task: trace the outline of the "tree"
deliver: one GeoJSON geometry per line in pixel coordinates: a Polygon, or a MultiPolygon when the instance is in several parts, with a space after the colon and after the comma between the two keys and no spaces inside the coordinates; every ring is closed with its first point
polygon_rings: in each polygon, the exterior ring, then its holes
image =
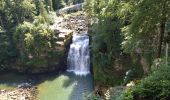
{"type": "Polygon", "coordinates": [[[42,16],[47,22],[48,18],[47,15],[48,17],[47,9],[46,11],[45,6],[42,0],[40,0],[39,3],[39,11],[41,16],[42,16]]]}
{"type": "Polygon", "coordinates": [[[53,5],[53,9],[56,10],[57,10],[65,6],[66,5],[64,1],[65,0],[52,0],[53,5]]]}
{"type": "MultiPolygon", "coordinates": [[[[141,48],[146,49],[145,46],[152,46],[152,43],[157,40],[159,40],[156,42],[160,44],[158,45],[157,50],[157,57],[159,58],[161,55],[162,45],[165,32],[165,27],[166,23],[168,20],[168,18],[170,15],[169,11],[170,7],[169,8],[170,2],[167,0],[160,1],[158,0],[152,0],[146,1],[148,0],[144,0],[135,4],[137,4],[137,5],[136,9],[132,18],[131,19],[131,24],[128,24],[130,25],[126,27],[126,32],[125,36],[126,38],[123,44],[123,46],[125,49],[126,50],[132,51],[138,48],[141,48]]],[[[155,51],[154,49],[153,51],[155,51]]]]}
{"type": "Polygon", "coordinates": [[[45,0],[46,8],[48,12],[51,11],[53,11],[53,7],[52,0],[45,0]]]}
{"type": "Polygon", "coordinates": [[[134,2],[134,8],[135,8],[132,13],[132,17],[130,18],[130,22],[127,26],[123,28],[124,36],[125,38],[123,43],[123,47],[126,52],[136,52],[140,54],[142,58],[145,58],[146,60],[143,60],[145,67],[148,70],[144,73],[148,73],[149,67],[154,59],[156,58],[160,58],[161,56],[164,39],[165,32],[165,28],[166,24],[169,20],[170,12],[170,1],[166,0],[158,1],[160,0],[142,0],[144,1],[140,1],[134,2]],[[146,64],[146,61],[147,61],[148,64],[146,64]]]}
{"type": "Polygon", "coordinates": [[[10,54],[9,49],[9,40],[7,39],[9,39],[6,34],[2,27],[0,25],[0,71],[3,70],[4,66],[3,68],[4,63],[5,65],[8,58],[9,60],[9,55],[10,57],[9,52],[10,54]]]}
{"type": "Polygon", "coordinates": [[[121,28],[123,24],[121,19],[117,16],[118,4],[120,3],[119,0],[86,0],[85,5],[85,11],[87,12],[88,18],[91,24],[92,30],[90,33],[90,34],[93,38],[92,39],[92,46],[93,58],[93,62],[94,76],[95,80],[105,83],[107,81],[108,83],[105,84],[114,84],[116,83],[112,83],[116,75],[114,76],[112,71],[116,70],[115,68],[116,60],[119,58],[121,51],[122,53],[121,44],[123,38],[121,34],[121,28]],[[110,75],[113,75],[111,78],[110,75]]]}
{"type": "Polygon", "coordinates": [[[52,32],[48,27],[48,23],[46,23],[49,19],[46,7],[47,7],[48,4],[44,5],[44,0],[0,0],[0,50],[0,56],[1,54],[0,61],[0,67],[5,62],[9,62],[5,64],[10,64],[12,60],[13,61],[17,59],[17,61],[21,60],[20,58],[26,59],[28,58],[28,54],[35,54],[35,57],[39,58],[42,54],[46,54],[43,52],[48,52],[45,50],[49,50],[51,42],[52,32]],[[48,49],[43,47],[48,47],[48,49]]]}
{"type": "Polygon", "coordinates": [[[33,24],[29,22],[24,22],[24,23],[19,25],[16,29],[16,32],[14,34],[14,38],[18,52],[19,52],[19,59],[23,65],[27,65],[24,63],[27,63],[33,59],[33,60],[38,59],[44,59],[49,55],[47,55],[49,51],[51,51],[53,47],[51,46],[53,45],[51,41],[52,41],[53,34],[52,30],[49,29],[47,24],[40,20],[44,19],[40,17],[42,16],[38,16],[39,19],[35,19],[38,21],[34,21],[34,23],[33,24]]]}

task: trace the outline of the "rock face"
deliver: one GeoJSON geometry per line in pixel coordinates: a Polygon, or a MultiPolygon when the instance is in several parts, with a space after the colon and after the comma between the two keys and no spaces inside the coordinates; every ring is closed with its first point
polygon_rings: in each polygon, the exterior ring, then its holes
{"type": "Polygon", "coordinates": [[[88,28],[87,27],[87,22],[85,16],[85,14],[81,11],[73,13],[61,15],[56,17],[55,22],[54,24],[49,27],[53,30],[54,30],[55,33],[54,34],[55,41],[56,45],[55,48],[57,52],[61,52],[60,55],[64,50],[64,58],[62,59],[65,67],[66,70],[66,65],[65,65],[67,60],[66,57],[67,59],[67,54],[69,49],[69,45],[70,45],[72,39],[72,35],[75,33],[83,33],[87,32],[88,28]]]}
{"type": "Polygon", "coordinates": [[[72,34],[76,33],[87,32],[88,28],[87,27],[87,22],[85,16],[86,15],[82,12],[81,11],[77,12],[69,14],[62,15],[58,16],[55,18],[55,23],[49,27],[53,30],[54,30],[55,34],[54,35],[56,46],[55,46],[57,51],[65,51],[71,40],[72,34]]]}
{"type": "Polygon", "coordinates": [[[65,20],[65,21],[70,24],[66,24],[64,27],[67,29],[71,29],[75,31],[74,32],[78,33],[87,32],[88,29],[87,24],[88,24],[86,18],[85,19],[85,14],[82,12],[77,12],[79,13],[71,14],[68,16],[67,17],[65,20]]]}
{"type": "Polygon", "coordinates": [[[0,100],[35,100],[36,98],[37,93],[36,92],[36,88],[34,87],[30,87],[32,88],[20,88],[13,90],[0,90],[0,100]]]}

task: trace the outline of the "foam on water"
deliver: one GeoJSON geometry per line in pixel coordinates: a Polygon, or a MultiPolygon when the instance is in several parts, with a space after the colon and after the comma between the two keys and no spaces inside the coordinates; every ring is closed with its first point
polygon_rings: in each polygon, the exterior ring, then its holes
{"type": "Polygon", "coordinates": [[[68,72],[72,72],[76,74],[77,75],[86,75],[90,73],[90,59],[89,44],[89,36],[85,34],[75,34],[73,35],[72,44],[70,45],[70,49],[68,54],[67,63],[67,70],[68,72]]]}

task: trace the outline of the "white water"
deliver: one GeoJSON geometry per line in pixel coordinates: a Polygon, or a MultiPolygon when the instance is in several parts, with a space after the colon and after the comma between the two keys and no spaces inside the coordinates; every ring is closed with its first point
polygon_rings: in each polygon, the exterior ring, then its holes
{"type": "Polygon", "coordinates": [[[89,39],[88,35],[84,34],[78,35],[79,34],[75,34],[74,36],[73,34],[72,44],[70,45],[70,49],[68,54],[67,63],[67,71],[72,72],[73,72],[77,75],[86,75],[90,73],[90,60],[89,45],[89,39]]]}

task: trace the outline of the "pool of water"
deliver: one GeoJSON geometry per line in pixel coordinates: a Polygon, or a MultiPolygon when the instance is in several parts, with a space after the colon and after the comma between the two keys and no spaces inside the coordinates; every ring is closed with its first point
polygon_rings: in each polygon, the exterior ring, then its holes
{"type": "Polygon", "coordinates": [[[77,76],[72,73],[65,72],[65,73],[58,74],[40,75],[25,75],[10,73],[0,75],[0,89],[15,89],[18,85],[19,84],[26,82],[31,79],[32,81],[36,81],[34,85],[37,86],[38,92],[37,99],[40,100],[83,100],[85,99],[84,96],[92,92],[93,90],[93,84],[92,75],[90,74],[86,76],[77,76]]]}
{"type": "Polygon", "coordinates": [[[27,81],[28,78],[29,80],[29,76],[28,75],[24,75],[13,73],[6,73],[4,74],[0,74],[0,89],[5,89],[10,90],[15,89],[18,85],[27,81]]]}

